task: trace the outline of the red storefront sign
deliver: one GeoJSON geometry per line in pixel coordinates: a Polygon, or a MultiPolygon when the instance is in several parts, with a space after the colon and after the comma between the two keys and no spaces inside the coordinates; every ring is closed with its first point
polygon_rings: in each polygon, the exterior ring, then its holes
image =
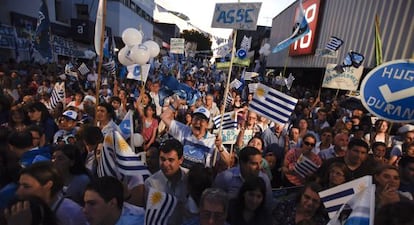
{"type": "MultiPolygon", "coordinates": [[[[303,2],[303,7],[305,11],[306,18],[309,25],[310,30],[305,36],[291,44],[289,51],[289,56],[296,56],[303,55],[314,54],[316,42],[317,28],[318,19],[320,10],[321,0],[308,0],[303,2]]],[[[296,10],[296,11],[300,10],[299,5],[296,10]]]]}

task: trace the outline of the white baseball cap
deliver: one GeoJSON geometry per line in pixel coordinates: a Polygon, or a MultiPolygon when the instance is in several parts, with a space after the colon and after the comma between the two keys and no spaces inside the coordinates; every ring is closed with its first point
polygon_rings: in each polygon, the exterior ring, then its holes
{"type": "Polygon", "coordinates": [[[414,131],[414,125],[410,124],[407,124],[402,126],[398,129],[398,133],[403,134],[410,131],[414,131]]]}
{"type": "Polygon", "coordinates": [[[78,115],[76,111],[70,110],[65,111],[62,115],[63,116],[64,116],[72,120],[76,120],[75,121],[77,120],[77,115],[78,115]]]}
{"type": "Polygon", "coordinates": [[[193,115],[198,114],[199,114],[205,117],[205,119],[209,120],[210,116],[210,114],[209,110],[202,106],[198,108],[193,112],[193,115]]]}

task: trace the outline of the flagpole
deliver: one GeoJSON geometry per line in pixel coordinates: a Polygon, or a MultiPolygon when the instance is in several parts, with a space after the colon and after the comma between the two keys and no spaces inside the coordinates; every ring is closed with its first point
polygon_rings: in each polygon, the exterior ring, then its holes
{"type": "MultiPolygon", "coordinates": [[[[234,33],[233,40],[233,42],[231,54],[231,58],[230,62],[229,69],[226,86],[224,94],[224,100],[221,107],[221,112],[220,126],[218,134],[218,137],[221,137],[222,133],[222,127],[224,119],[224,115],[226,103],[228,97],[229,89],[229,85],[231,77],[232,69],[233,64],[234,60],[236,42],[237,32],[237,28],[234,33]]],[[[213,159],[213,164],[211,165],[215,165],[216,164],[217,156],[218,149],[215,149],[213,159]]],[[[240,0],[238,1],[240,4],[240,0]]]]}
{"type": "MultiPolygon", "coordinates": [[[[104,40],[105,28],[106,20],[105,22],[106,16],[106,0],[101,0],[99,1],[103,1],[103,6],[101,30],[99,48],[99,57],[98,70],[98,74],[96,86],[96,99],[97,103],[96,106],[96,110],[99,103],[99,95],[101,80],[101,76],[103,60],[103,50],[104,40]]],[[[96,117],[95,119],[95,124],[97,124],[96,117]]]]}

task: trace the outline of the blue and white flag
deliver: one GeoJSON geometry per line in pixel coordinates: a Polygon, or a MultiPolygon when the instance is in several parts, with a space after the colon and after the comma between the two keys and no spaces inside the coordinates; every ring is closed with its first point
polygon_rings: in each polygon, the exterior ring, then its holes
{"type": "Polygon", "coordinates": [[[249,110],[251,110],[262,116],[263,116],[274,122],[281,124],[285,124],[289,119],[298,101],[298,99],[292,97],[269,87],[260,83],[259,83],[255,93],[251,102],[249,105],[249,110]]]}
{"type": "Polygon", "coordinates": [[[348,202],[346,202],[329,222],[328,225],[374,225],[375,197],[375,184],[371,184],[371,185],[353,196],[348,202]]]}
{"type": "Polygon", "coordinates": [[[294,167],[294,171],[299,175],[304,178],[305,178],[315,173],[319,167],[320,166],[316,164],[311,160],[302,154],[297,161],[294,167]]]}
{"type": "Polygon", "coordinates": [[[330,218],[332,219],[342,206],[346,203],[354,196],[366,188],[372,185],[372,176],[365,176],[354,180],[323,191],[319,193],[320,198],[326,209],[330,218]]]}
{"type": "Polygon", "coordinates": [[[129,138],[133,132],[133,111],[131,110],[129,110],[119,125],[119,127],[123,137],[125,138],[129,138]]]}
{"type": "Polygon", "coordinates": [[[45,0],[42,0],[40,8],[38,14],[37,25],[34,40],[34,48],[43,58],[48,59],[52,59],[52,51],[50,41],[50,21],[48,12],[48,8],[46,3],[45,0]]]}
{"type": "Polygon", "coordinates": [[[276,53],[286,48],[297,40],[301,38],[307,34],[310,30],[308,22],[307,23],[305,12],[302,3],[302,1],[300,0],[299,4],[299,8],[295,21],[294,31],[292,35],[288,38],[280,42],[272,49],[272,53],[276,53]]]}
{"type": "Polygon", "coordinates": [[[100,159],[98,163],[97,172],[99,177],[106,176],[111,176],[116,177],[121,180],[126,176],[135,176],[140,175],[144,177],[149,176],[150,174],[141,156],[136,154],[118,131],[113,131],[105,135],[104,140],[103,147],[100,159]]]}
{"type": "Polygon", "coordinates": [[[343,45],[344,41],[341,39],[334,36],[331,36],[330,39],[331,40],[327,43],[325,48],[328,50],[332,51],[336,51],[343,45]]]}
{"type": "Polygon", "coordinates": [[[134,80],[146,82],[150,68],[150,64],[140,65],[136,64],[132,64],[134,65],[127,66],[128,73],[127,75],[127,79],[134,79],[134,80]]]}
{"type": "Polygon", "coordinates": [[[63,102],[63,101],[65,97],[65,82],[60,82],[62,83],[56,83],[52,91],[49,104],[49,108],[53,110],[54,109],[55,109],[58,104],[58,103],[63,102]]]}
{"type": "MultiPolygon", "coordinates": [[[[238,124],[237,123],[237,116],[235,112],[233,111],[229,112],[224,113],[223,118],[223,125],[222,129],[236,129],[238,124]]],[[[213,120],[214,124],[216,129],[219,129],[221,126],[221,115],[219,115],[213,118],[213,120]]]]}
{"type": "Polygon", "coordinates": [[[176,197],[170,194],[163,192],[157,190],[153,188],[150,188],[148,195],[145,214],[145,220],[144,225],[167,225],[169,217],[171,216],[175,208],[177,201],[176,197]]]}

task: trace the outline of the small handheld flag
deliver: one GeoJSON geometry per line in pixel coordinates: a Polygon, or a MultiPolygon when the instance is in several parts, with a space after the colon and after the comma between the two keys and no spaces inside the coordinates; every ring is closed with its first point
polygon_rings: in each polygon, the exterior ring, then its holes
{"type": "MultiPolygon", "coordinates": [[[[234,111],[230,112],[228,112],[223,115],[223,128],[221,129],[236,129],[237,127],[237,117],[234,111]]],[[[213,120],[214,124],[216,129],[219,129],[221,124],[220,125],[221,119],[221,115],[219,115],[213,118],[213,120]]]]}
{"type": "Polygon", "coordinates": [[[148,195],[146,207],[145,218],[144,225],[167,225],[168,219],[172,214],[174,210],[177,203],[176,197],[170,194],[153,189],[155,188],[150,188],[148,195]]]}

